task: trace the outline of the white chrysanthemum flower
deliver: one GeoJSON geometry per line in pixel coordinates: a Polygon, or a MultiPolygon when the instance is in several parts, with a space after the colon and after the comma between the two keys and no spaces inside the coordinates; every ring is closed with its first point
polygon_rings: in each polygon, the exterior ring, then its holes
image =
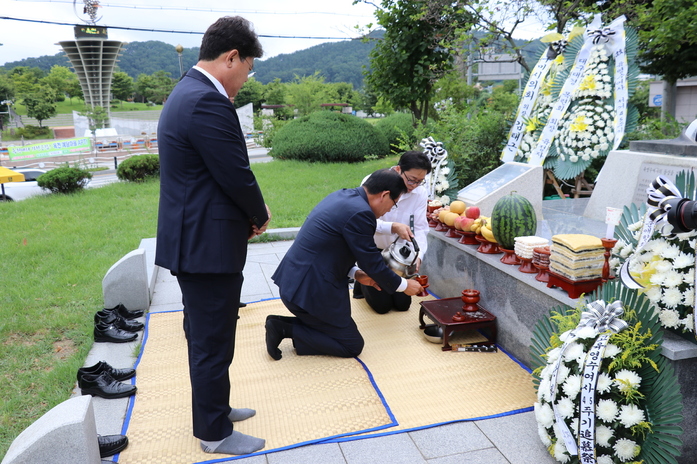
{"type": "MultiPolygon", "coordinates": [[[[656,262],[655,267],[657,271],[664,274],[669,272],[673,270],[673,266],[671,262],[667,260],[661,260],[661,261],[656,262]]],[[[648,257],[650,261],[655,255],[648,253],[646,253],[647,259],[648,257]]]]}
{"type": "Polygon", "coordinates": [[[612,423],[615,419],[619,410],[617,405],[614,401],[607,399],[603,399],[598,402],[596,409],[596,416],[603,421],[607,423],[612,423]]]}
{"type": "Polygon", "coordinates": [[[651,302],[655,304],[659,302],[662,296],[662,292],[660,287],[652,287],[645,291],[645,295],[651,302]]]}
{"type": "Polygon", "coordinates": [[[611,456],[607,455],[602,455],[597,457],[596,462],[598,464],[614,464],[614,462],[611,456]]]}
{"type": "Polygon", "coordinates": [[[570,459],[570,455],[566,451],[566,447],[562,440],[558,440],[554,445],[554,458],[558,461],[562,463],[567,463],[570,459]]]}
{"type": "Polygon", "coordinates": [[[669,287],[676,287],[683,283],[683,275],[677,271],[672,270],[667,273],[665,278],[663,282],[664,286],[669,287]]]}
{"type": "Polygon", "coordinates": [[[666,309],[659,312],[659,319],[662,325],[667,328],[677,328],[680,323],[680,317],[679,313],[675,310],[670,309],[666,309]]]}
{"type": "Polygon", "coordinates": [[[654,240],[651,242],[651,249],[654,253],[659,255],[663,253],[666,249],[670,247],[670,244],[666,242],[666,241],[662,239],[657,239],[659,240],[654,240]]]}
{"type": "Polygon", "coordinates": [[[604,357],[607,358],[613,358],[622,351],[621,350],[617,345],[616,345],[612,343],[608,343],[606,346],[604,353],[604,357]]]}
{"type": "Polygon", "coordinates": [[[661,301],[669,308],[674,308],[682,302],[683,296],[682,292],[678,288],[672,287],[673,288],[668,288],[663,291],[663,296],[661,301]]]}
{"type": "Polygon", "coordinates": [[[571,155],[569,158],[570,161],[573,162],[577,162],[578,160],[578,156],[574,155],[571,155]]]}
{"type": "Polygon", "coordinates": [[[605,122],[601,120],[602,121],[598,121],[597,124],[598,127],[601,128],[605,127],[605,122]]]}
{"type": "Polygon", "coordinates": [[[586,161],[590,160],[590,155],[584,153],[582,156],[582,160],[586,161]]]}
{"type": "Polygon", "coordinates": [[[613,447],[618,458],[623,462],[629,461],[629,460],[634,458],[640,451],[640,447],[633,441],[625,438],[619,438],[613,447]]]}
{"type": "Polygon", "coordinates": [[[651,284],[661,286],[667,274],[666,272],[660,272],[657,268],[657,272],[652,275],[651,274],[650,280],[651,284]]]}
{"type": "Polygon", "coordinates": [[[545,428],[539,425],[538,426],[538,434],[541,440],[545,447],[549,447],[552,443],[551,439],[545,428]]]}
{"type": "Polygon", "coordinates": [[[687,272],[683,274],[683,276],[684,282],[690,285],[694,285],[695,279],[695,277],[694,272],[695,272],[694,268],[689,268],[687,272]]]}
{"type": "Polygon", "coordinates": [[[450,172],[450,168],[446,167],[443,167],[440,172],[445,176],[447,176],[450,172]]]}
{"type": "Polygon", "coordinates": [[[536,418],[539,424],[546,428],[551,427],[554,423],[554,412],[549,404],[534,403],[534,410],[536,418]]]}
{"type": "Polygon", "coordinates": [[[555,363],[559,358],[561,351],[561,347],[557,347],[551,350],[549,350],[546,354],[548,364],[549,363],[555,363]]]}
{"type": "Polygon", "coordinates": [[[593,327],[589,327],[587,326],[579,329],[575,331],[576,336],[580,339],[584,339],[593,338],[597,337],[598,333],[597,329],[593,327]]]}
{"type": "Polygon", "coordinates": [[[563,397],[557,401],[556,406],[556,410],[561,416],[565,418],[569,418],[574,415],[575,407],[574,403],[569,397],[563,397]]]}
{"type": "Polygon", "coordinates": [[[585,355],[585,348],[580,344],[576,342],[573,342],[569,344],[564,352],[564,360],[567,362],[571,361],[575,361],[585,355]]]}
{"type": "Polygon", "coordinates": [[[611,268],[611,269],[615,269],[619,267],[621,263],[620,259],[615,257],[613,258],[611,258],[608,263],[611,268]]]}
{"type": "Polygon", "coordinates": [[[634,245],[630,244],[629,245],[621,250],[620,255],[621,258],[627,258],[633,251],[633,246],[634,245]]]}
{"type": "Polygon", "coordinates": [[[597,385],[596,390],[601,393],[605,393],[609,392],[612,386],[613,382],[612,378],[606,373],[601,373],[598,377],[597,385]]]}
{"type": "Polygon", "coordinates": [[[673,264],[676,269],[681,269],[693,265],[695,257],[689,254],[681,252],[678,256],[674,259],[673,264]]]}
{"type": "Polygon", "coordinates": [[[640,386],[642,379],[638,374],[633,371],[623,369],[618,372],[615,376],[615,380],[618,385],[619,390],[623,392],[627,391],[628,387],[636,389],[640,386]]]}
{"type": "Polygon", "coordinates": [[[694,330],[694,322],[693,315],[689,314],[686,318],[682,319],[681,322],[685,328],[689,331],[693,332],[694,330]]]}
{"type": "Polygon", "coordinates": [[[644,411],[635,405],[631,404],[629,405],[621,405],[618,418],[624,427],[628,428],[640,423],[645,420],[644,411]]]}
{"type": "Polygon", "coordinates": [[[603,447],[610,447],[609,440],[614,436],[614,431],[610,428],[604,425],[597,425],[596,428],[596,440],[597,444],[603,447]]]}
{"type": "Polygon", "coordinates": [[[683,297],[682,304],[686,305],[687,306],[694,306],[694,298],[695,296],[693,288],[689,288],[683,293],[683,297]]]}
{"type": "Polygon", "coordinates": [[[569,330],[559,335],[559,337],[560,341],[565,342],[567,342],[572,332],[573,331],[569,330]]]}
{"type": "Polygon", "coordinates": [[[670,245],[664,250],[660,253],[661,257],[662,257],[666,259],[675,259],[680,253],[680,248],[675,245],[670,245]]]}
{"type": "Polygon", "coordinates": [[[547,401],[547,402],[551,401],[551,393],[550,388],[551,384],[549,376],[542,376],[538,388],[538,399],[542,401],[547,401]]]}
{"type": "Polygon", "coordinates": [[[578,440],[579,428],[579,419],[578,417],[574,417],[569,421],[568,426],[569,429],[573,434],[578,440]]]}
{"type": "Polygon", "coordinates": [[[566,395],[570,398],[576,398],[581,388],[581,381],[582,379],[580,375],[573,374],[569,376],[563,384],[562,389],[566,395]]]}

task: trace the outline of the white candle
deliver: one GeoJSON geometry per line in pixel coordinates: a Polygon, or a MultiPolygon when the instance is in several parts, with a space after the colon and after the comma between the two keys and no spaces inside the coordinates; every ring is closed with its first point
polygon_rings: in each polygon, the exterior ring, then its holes
{"type": "Polygon", "coordinates": [[[607,226],[605,237],[611,239],[615,238],[614,237],[614,233],[615,225],[611,223],[608,223],[607,226]]]}

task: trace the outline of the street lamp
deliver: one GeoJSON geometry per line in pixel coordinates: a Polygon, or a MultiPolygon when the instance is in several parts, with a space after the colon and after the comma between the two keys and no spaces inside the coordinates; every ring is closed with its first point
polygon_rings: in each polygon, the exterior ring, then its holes
{"type": "Polygon", "coordinates": [[[183,76],[183,70],[182,57],[182,53],[184,49],[182,45],[178,44],[175,48],[176,51],[178,55],[179,60],[180,76],[180,80],[183,76]]]}

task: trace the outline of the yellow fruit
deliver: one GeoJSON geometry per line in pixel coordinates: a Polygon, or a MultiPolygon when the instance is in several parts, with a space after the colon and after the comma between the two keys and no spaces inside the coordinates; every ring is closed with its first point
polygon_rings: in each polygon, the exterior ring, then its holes
{"type": "Polygon", "coordinates": [[[450,205],[450,211],[454,212],[455,213],[460,214],[464,213],[464,212],[466,208],[466,204],[462,201],[456,200],[457,201],[453,201],[450,205]]]}
{"type": "Polygon", "coordinates": [[[481,235],[488,241],[493,243],[497,243],[496,239],[495,239],[492,230],[485,226],[484,225],[481,229],[481,235]]]}
{"type": "Polygon", "coordinates": [[[460,215],[451,211],[445,214],[443,218],[442,222],[449,226],[454,226],[455,217],[456,219],[460,215]]]}
{"type": "Polygon", "coordinates": [[[450,213],[450,211],[446,209],[442,209],[438,214],[438,219],[440,222],[444,222],[444,218],[446,214],[450,213]]]}

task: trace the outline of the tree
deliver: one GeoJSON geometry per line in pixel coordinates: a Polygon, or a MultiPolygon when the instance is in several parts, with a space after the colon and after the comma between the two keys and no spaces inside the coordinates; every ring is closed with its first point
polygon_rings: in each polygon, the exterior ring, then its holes
{"type": "Polygon", "coordinates": [[[135,88],[133,79],[127,74],[123,72],[115,72],[112,79],[112,86],[111,91],[114,97],[115,98],[121,101],[121,107],[123,101],[133,97],[133,95],[135,88]]]}
{"type": "Polygon", "coordinates": [[[239,108],[248,104],[252,102],[254,111],[258,111],[264,102],[264,85],[252,77],[242,87],[235,98],[234,105],[239,108]]]}
{"type": "Polygon", "coordinates": [[[170,77],[170,73],[163,71],[156,71],[150,76],[143,74],[139,75],[135,83],[135,89],[143,98],[143,102],[146,100],[153,103],[160,104],[164,103],[164,102],[175,86],[175,81],[170,77]]]}
{"type": "Polygon", "coordinates": [[[31,68],[23,66],[13,68],[9,73],[8,76],[12,79],[15,89],[17,95],[25,95],[36,91],[36,86],[39,82],[40,79],[44,77],[44,73],[38,67],[31,68]]]}
{"type": "Polygon", "coordinates": [[[77,76],[66,67],[62,66],[54,65],[48,75],[40,80],[41,84],[51,87],[56,95],[56,101],[63,101],[68,93],[68,91],[71,87],[71,83],[79,82],[77,76]]]}
{"type": "Polygon", "coordinates": [[[370,53],[371,61],[371,68],[366,75],[366,80],[378,95],[386,98],[397,108],[409,109],[416,120],[427,122],[435,82],[452,68],[457,45],[456,40],[463,28],[468,30],[471,23],[471,16],[458,6],[453,7],[452,3],[444,0],[432,0],[428,2],[416,2],[404,0],[383,0],[380,7],[376,12],[379,24],[385,28],[385,34],[370,53]]]}
{"type": "Polygon", "coordinates": [[[49,87],[45,86],[43,87],[39,87],[38,90],[32,93],[25,95],[22,102],[26,107],[28,116],[37,119],[39,122],[39,126],[42,127],[42,121],[48,119],[56,114],[55,97],[55,92],[49,87]]]}
{"type": "Polygon", "coordinates": [[[150,90],[153,85],[152,81],[152,77],[146,74],[140,74],[135,82],[135,90],[141,98],[141,102],[144,104],[151,92],[150,90]]]}
{"type": "MultiPolygon", "coordinates": [[[[263,94],[266,104],[271,105],[287,105],[287,84],[282,83],[280,78],[277,78],[265,85],[264,94],[263,94]]],[[[282,120],[292,119],[293,115],[293,108],[286,106],[273,109],[275,118],[282,120]]]]}
{"type": "Polygon", "coordinates": [[[295,106],[301,116],[309,114],[320,109],[321,103],[332,103],[332,93],[328,84],[324,84],[324,77],[319,74],[319,72],[315,72],[312,76],[306,76],[302,77],[296,76],[293,82],[287,85],[287,102],[295,106]]]}
{"type": "MultiPolygon", "coordinates": [[[[4,113],[8,112],[8,105],[1,102],[9,101],[13,101],[15,97],[14,85],[11,79],[7,76],[3,74],[0,74],[0,113],[4,113]]],[[[2,130],[4,126],[4,122],[8,119],[6,114],[0,114],[0,130],[2,130]]]]}

